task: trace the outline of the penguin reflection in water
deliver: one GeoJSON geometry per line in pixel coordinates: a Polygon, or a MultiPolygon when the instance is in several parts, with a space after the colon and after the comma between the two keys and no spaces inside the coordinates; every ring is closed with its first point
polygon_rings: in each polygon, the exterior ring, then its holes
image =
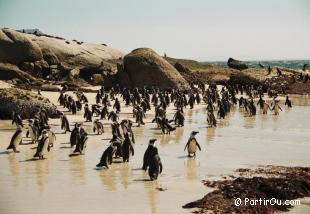
{"type": "Polygon", "coordinates": [[[156,139],[152,139],[149,141],[149,145],[146,151],[145,152],[143,160],[143,165],[142,169],[146,171],[148,167],[148,173],[151,180],[157,180],[159,174],[163,173],[162,172],[163,167],[158,153],[158,149],[156,148],[155,143],[156,139]]]}
{"type": "Polygon", "coordinates": [[[49,152],[50,151],[51,145],[49,142],[48,132],[45,130],[42,131],[42,136],[38,144],[37,150],[34,156],[33,157],[35,158],[44,159],[44,154],[45,156],[46,152],[49,152]]]}
{"type": "Polygon", "coordinates": [[[188,157],[196,157],[197,146],[201,152],[201,148],[195,137],[196,134],[200,132],[194,131],[193,130],[188,141],[186,145],[185,146],[184,151],[185,151],[187,147],[188,153],[188,157]]]}

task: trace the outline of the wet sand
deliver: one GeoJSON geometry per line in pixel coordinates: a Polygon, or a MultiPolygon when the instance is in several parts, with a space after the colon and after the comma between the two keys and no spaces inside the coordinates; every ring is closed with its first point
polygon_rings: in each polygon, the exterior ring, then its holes
{"type": "MultiPolygon", "coordinates": [[[[217,128],[207,128],[205,109],[205,105],[196,106],[193,110],[185,109],[185,126],[168,135],[162,135],[160,130],[156,128],[156,124],[150,123],[154,115],[154,108],[146,114],[146,125],[141,127],[133,127],[136,140],[135,155],[128,163],[113,163],[109,170],[96,170],[95,166],[98,162],[111,137],[110,121],[104,120],[105,130],[104,135],[92,135],[92,123],[84,123],[84,127],[90,133],[85,155],[70,158],[69,134],[60,134],[59,119],[50,120],[50,124],[57,135],[57,140],[53,149],[49,154],[47,160],[39,161],[29,161],[35,152],[34,145],[21,145],[19,154],[6,154],[5,150],[15,129],[8,121],[0,121],[0,134],[1,138],[0,147],[0,206],[4,213],[32,213],[97,213],[102,212],[125,213],[189,213],[193,210],[183,210],[182,205],[203,197],[210,189],[206,188],[200,181],[209,178],[219,178],[224,174],[228,174],[239,168],[249,168],[262,165],[309,166],[310,162],[309,154],[310,148],[310,97],[293,96],[293,109],[287,109],[282,104],[283,112],[278,116],[258,114],[254,117],[246,117],[243,111],[235,107],[226,119],[220,120],[217,128]],[[157,144],[163,165],[163,172],[157,181],[148,181],[148,174],[141,170],[144,151],[147,147],[149,139],[154,137],[160,140],[157,144]],[[187,159],[184,147],[190,133],[193,129],[199,131],[197,138],[202,148],[195,159],[187,159]],[[167,191],[158,191],[157,187],[167,188],[167,191]]],[[[130,108],[122,108],[120,119],[128,118],[133,120],[130,108]]],[[[59,93],[51,92],[41,92],[55,104],[59,93]]],[[[67,112],[71,125],[76,121],[83,121],[82,112],[73,117],[67,112]]],[[[94,103],[95,93],[85,93],[89,99],[90,103],[94,103]]],[[[172,104],[166,116],[170,119],[173,115],[172,104]]],[[[310,205],[303,205],[302,210],[310,211],[310,205]]]]}

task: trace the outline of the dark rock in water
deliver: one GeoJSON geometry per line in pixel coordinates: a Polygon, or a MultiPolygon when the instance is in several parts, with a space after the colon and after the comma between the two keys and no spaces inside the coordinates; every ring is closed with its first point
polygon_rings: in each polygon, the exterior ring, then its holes
{"type": "Polygon", "coordinates": [[[29,118],[33,116],[39,109],[44,109],[47,113],[50,118],[55,118],[59,117],[57,107],[53,104],[46,98],[40,95],[38,95],[30,91],[14,88],[7,88],[5,89],[0,89],[0,119],[11,119],[12,115],[12,111],[20,112],[22,118],[29,118]]]}
{"type": "Polygon", "coordinates": [[[243,70],[248,68],[248,67],[245,62],[233,59],[234,58],[229,58],[227,64],[229,68],[231,68],[239,70],[243,70]]]}
{"type": "Polygon", "coordinates": [[[134,50],[129,54],[124,57],[124,70],[128,75],[130,80],[133,87],[156,86],[162,88],[179,88],[184,89],[188,87],[188,83],[174,67],[163,58],[151,49],[147,48],[140,48],[134,50]]]}

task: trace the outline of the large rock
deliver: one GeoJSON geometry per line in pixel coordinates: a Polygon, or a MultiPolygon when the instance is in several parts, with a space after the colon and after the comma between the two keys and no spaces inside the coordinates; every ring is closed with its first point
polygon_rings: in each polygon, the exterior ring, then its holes
{"type": "MultiPolygon", "coordinates": [[[[0,63],[8,63],[17,66],[21,69],[26,72],[37,74],[38,73],[43,75],[43,78],[48,76],[51,73],[49,67],[53,65],[58,65],[67,68],[66,70],[79,69],[82,71],[91,71],[92,73],[88,75],[84,74],[85,76],[90,77],[95,73],[112,72],[117,70],[115,60],[122,59],[123,53],[108,46],[83,42],[67,41],[61,38],[47,35],[39,35],[24,33],[9,29],[0,29],[0,63]]],[[[61,73],[59,76],[63,76],[61,73]]]]}
{"type": "Polygon", "coordinates": [[[239,70],[243,70],[248,68],[248,67],[245,62],[233,59],[234,58],[229,58],[227,64],[229,68],[231,68],[239,70]]]}
{"type": "Polygon", "coordinates": [[[18,65],[25,61],[34,61],[41,60],[43,57],[40,47],[28,37],[24,35],[28,35],[27,34],[23,34],[13,30],[7,29],[0,29],[0,62],[13,64],[18,65]]]}
{"type": "Polygon", "coordinates": [[[37,112],[41,108],[45,109],[49,116],[53,118],[58,116],[57,107],[53,104],[47,99],[40,95],[38,95],[30,91],[14,88],[8,88],[4,89],[0,89],[0,119],[11,119],[12,111],[22,112],[21,113],[22,118],[29,118],[37,112]]]}
{"type": "Polygon", "coordinates": [[[179,88],[184,89],[188,87],[188,83],[186,81],[174,67],[163,58],[151,49],[147,48],[140,48],[134,50],[129,54],[124,57],[124,72],[127,73],[132,86],[132,87],[155,86],[162,88],[179,88]]]}

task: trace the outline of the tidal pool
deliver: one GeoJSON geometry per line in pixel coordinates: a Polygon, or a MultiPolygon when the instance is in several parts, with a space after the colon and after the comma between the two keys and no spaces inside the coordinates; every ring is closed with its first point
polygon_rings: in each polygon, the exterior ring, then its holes
{"type": "MultiPolygon", "coordinates": [[[[116,160],[108,170],[96,170],[96,166],[111,137],[110,121],[104,120],[105,130],[104,135],[96,135],[92,133],[92,123],[82,124],[90,134],[85,155],[81,156],[69,157],[71,150],[69,142],[69,133],[61,135],[59,119],[50,120],[51,125],[57,136],[57,140],[47,159],[40,161],[30,160],[35,152],[35,144],[19,145],[20,154],[11,153],[7,154],[6,149],[15,130],[10,121],[4,120],[0,121],[0,201],[1,213],[8,214],[17,214],[94,213],[188,213],[194,210],[182,209],[183,204],[202,198],[210,189],[206,188],[200,181],[204,179],[220,178],[224,175],[231,174],[238,168],[249,168],[261,165],[310,166],[310,98],[306,96],[292,96],[293,109],[288,109],[281,103],[283,110],[278,117],[271,114],[263,115],[259,113],[253,117],[247,117],[244,111],[235,106],[225,120],[218,120],[218,128],[207,128],[206,117],[206,105],[195,106],[193,110],[185,109],[185,126],[177,129],[169,135],[163,135],[152,121],[154,114],[154,108],[146,114],[146,126],[134,127],[135,140],[135,154],[127,164],[116,160]],[[150,181],[147,173],[141,170],[144,152],[147,147],[150,138],[158,138],[157,146],[163,165],[163,172],[157,181],[150,181]],[[197,138],[203,151],[198,151],[196,159],[188,158],[184,147],[192,130],[199,131],[197,138]],[[159,192],[158,187],[167,190],[159,192]]],[[[132,119],[132,108],[122,106],[121,119],[127,118],[132,119]]],[[[75,116],[65,111],[71,124],[77,121],[83,121],[82,112],[75,116]]],[[[41,92],[47,97],[55,104],[59,94],[54,92],[41,92]]],[[[95,93],[86,93],[90,103],[94,103],[95,93]]],[[[173,117],[173,109],[172,104],[167,115],[169,119],[173,117]]],[[[305,212],[310,210],[310,205],[302,205],[305,212]]],[[[24,138],[23,143],[28,143],[29,139],[24,138]]]]}

